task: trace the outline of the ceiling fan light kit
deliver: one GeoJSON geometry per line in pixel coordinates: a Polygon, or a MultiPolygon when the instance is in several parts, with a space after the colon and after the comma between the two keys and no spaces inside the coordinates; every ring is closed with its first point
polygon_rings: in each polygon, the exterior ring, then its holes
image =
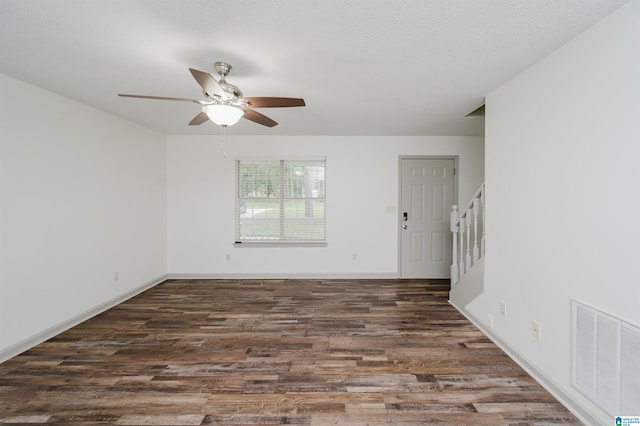
{"type": "Polygon", "coordinates": [[[241,119],[244,114],[243,110],[235,106],[220,104],[213,104],[215,105],[204,106],[203,110],[211,121],[220,126],[226,127],[234,125],[241,119]]]}
{"type": "Polygon", "coordinates": [[[193,68],[189,68],[192,75],[202,88],[205,100],[169,97],[123,94],[117,96],[158,100],[167,100],[193,102],[202,105],[202,111],[192,119],[189,125],[199,125],[209,120],[224,128],[234,125],[242,118],[249,120],[267,127],[273,127],[278,123],[253,109],[265,107],[290,107],[305,106],[305,101],[300,98],[266,97],[243,97],[242,91],[236,86],[227,82],[226,77],[232,68],[228,63],[216,62],[213,66],[220,77],[217,81],[211,74],[193,68]]]}

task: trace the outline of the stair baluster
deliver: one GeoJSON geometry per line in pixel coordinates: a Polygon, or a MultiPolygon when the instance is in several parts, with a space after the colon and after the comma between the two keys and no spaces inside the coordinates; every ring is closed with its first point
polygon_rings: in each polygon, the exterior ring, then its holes
{"type": "Polygon", "coordinates": [[[451,280],[454,284],[462,278],[485,254],[485,188],[483,183],[472,199],[464,210],[459,210],[457,205],[453,205],[450,215],[450,228],[452,233],[453,241],[451,272],[451,280]],[[473,231],[473,243],[471,240],[473,231]],[[479,226],[482,227],[479,233],[479,226]]]}

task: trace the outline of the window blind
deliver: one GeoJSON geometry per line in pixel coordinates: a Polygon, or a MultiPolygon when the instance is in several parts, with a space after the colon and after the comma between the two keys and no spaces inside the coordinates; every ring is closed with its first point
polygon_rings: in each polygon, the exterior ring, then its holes
{"type": "Polygon", "coordinates": [[[326,160],[236,160],[236,226],[235,233],[236,243],[249,242],[277,243],[282,242],[326,242],[325,171],[326,160]]]}

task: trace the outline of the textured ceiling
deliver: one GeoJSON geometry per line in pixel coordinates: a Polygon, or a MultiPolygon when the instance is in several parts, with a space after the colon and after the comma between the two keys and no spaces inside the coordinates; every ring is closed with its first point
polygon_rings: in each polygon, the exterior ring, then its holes
{"type": "Polygon", "coordinates": [[[227,81],[240,87],[246,96],[280,96],[305,98],[308,107],[259,110],[281,124],[270,129],[245,120],[229,129],[228,134],[268,135],[483,135],[484,119],[463,117],[483,103],[483,96],[621,6],[626,0],[332,0],[312,1],[290,0],[57,0],[0,0],[0,72],[167,134],[219,134],[220,129],[210,121],[200,126],[186,126],[201,109],[194,103],[118,98],[116,92],[202,99],[202,91],[188,71],[190,67],[212,72],[215,61],[227,61],[234,67],[227,81]]]}

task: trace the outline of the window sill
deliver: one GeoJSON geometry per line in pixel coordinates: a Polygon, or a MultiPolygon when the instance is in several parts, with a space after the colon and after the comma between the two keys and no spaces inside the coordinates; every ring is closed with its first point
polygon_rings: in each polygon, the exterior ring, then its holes
{"type": "Polygon", "coordinates": [[[289,241],[244,241],[242,242],[234,242],[233,245],[236,248],[261,248],[288,247],[327,247],[327,241],[320,242],[304,241],[299,242],[289,241]]]}

